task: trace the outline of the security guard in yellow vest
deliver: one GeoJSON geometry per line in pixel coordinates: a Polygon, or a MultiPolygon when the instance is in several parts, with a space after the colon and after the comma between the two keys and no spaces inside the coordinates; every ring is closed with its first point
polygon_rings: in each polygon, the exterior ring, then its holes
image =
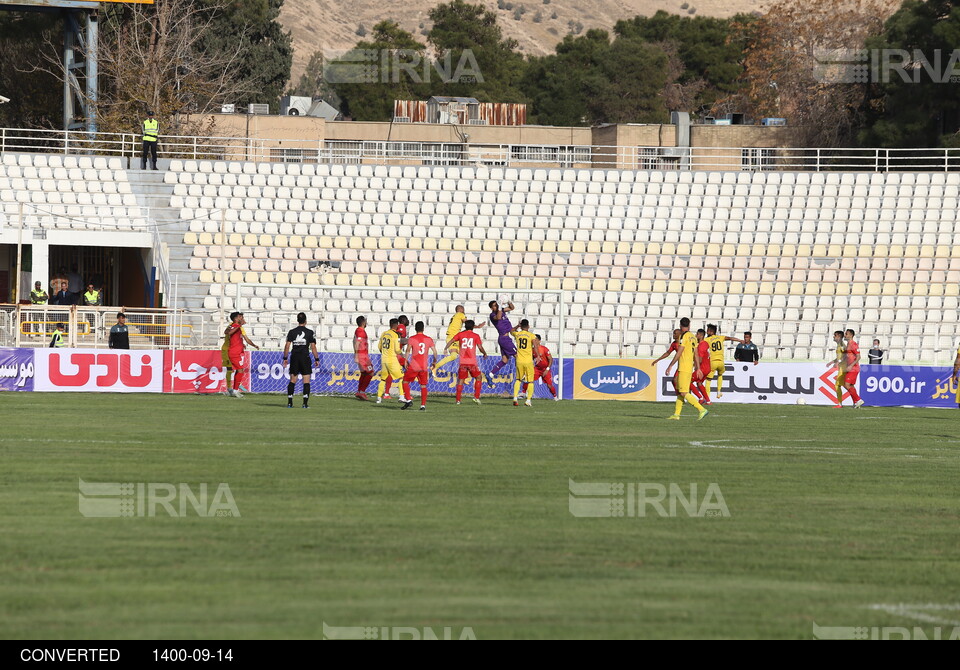
{"type": "Polygon", "coordinates": [[[96,290],[91,282],[87,287],[87,289],[83,296],[83,304],[86,306],[99,306],[102,304],[100,291],[96,290]]]}
{"type": "Polygon", "coordinates": [[[157,150],[159,130],[159,123],[154,117],[154,111],[148,111],[147,119],[143,121],[143,142],[141,160],[141,169],[146,171],[148,154],[151,155],[152,170],[157,170],[157,150]]]}
{"type": "Polygon", "coordinates": [[[31,305],[43,305],[48,303],[49,297],[46,291],[42,289],[40,280],[35,283],[35,288],[31,292],[31,305]]]}
{"type": "Polygon", "coordinates": [[[64,336],[64,323],[58,323],[52,337],[49,348],[58,348],[65,347],[67,343],[64,336]]]}

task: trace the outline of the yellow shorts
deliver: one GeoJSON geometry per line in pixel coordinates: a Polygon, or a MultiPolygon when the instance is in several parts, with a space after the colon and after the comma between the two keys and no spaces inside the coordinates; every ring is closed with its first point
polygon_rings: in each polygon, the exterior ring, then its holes
{"type": "Polygon", "coordinates": [[[379,375],[380,380],[385,380],[389,377],[395,380],[400,380],[403,376],[403,372],[399,362],[395,360],[391,361],[385,360],[382,359],[381,364],[382,366],[379,375]]]}
{"type": "Polygon", "coordinates": [[[690,392],[690,388],[693,370],[680,370],[677,377],[677,389],[678,393],[685,394],[690,392]]]}
{"type": "Polygon", "coordinates": [[[839,389],[843,388],[845,382],[846,376],[846,370],[842,369],[837,369],[837,376],[835,384],[836,388],[839,389]]]}
{"type": "Polygon", "coordinates": [[[711,371],[708,377],[712,380],[717,374],[722,375],[725,373],[725,361],[722,360],[718,361],[711,361],[711,371]]]}
{"type": "Polygon", "coordinates": [[[524,363],[516,362],[516,379],[525,382],[533,382],[535,375],[535,366],[531,363],[524,363]]]}

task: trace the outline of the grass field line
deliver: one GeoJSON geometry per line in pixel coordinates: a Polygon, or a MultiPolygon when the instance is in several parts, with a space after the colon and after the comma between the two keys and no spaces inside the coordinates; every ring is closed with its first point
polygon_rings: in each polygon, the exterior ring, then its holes
{"type": "MultiPolygon", "coordinates": [[[[744,451],[761,451],[790,450],[801,451],[804,453],[820,453],[838,455],[854,455],[854,452],[838,449],[812,449],[801,446],[784,446],[756,444],[752,445],[719,444],[722,442],[730,442],[734,440],[713,440],[709,441],[692,441],[686,444],[665,444],[664,447],[671,448],[725,449],[744,451]]],[[[791,440],[797,442],[813,442],[813,440],[807,440],[791,440]]]]}
{"type": "Polygon", "coordinates": [[[960,611],[960,604],[942,604],[929,603],[925,604],[869,604],[868,609],[887,612],[894,615],[913,619],[927,623],[931,623],[955,626],[960,626],[960,620],[946,618],[930,614],[922,610],[947,611],[960,611]]]}
{"type": "Polygon", "coordinates": [[[43,443],[66,444],[107,444],[111,445],[122,444],[145,444],[145,442],[136,440],[122,440],[118,439],[104,440],[72,439],[50,438],[0,438],[0,443],[43,443]]]}

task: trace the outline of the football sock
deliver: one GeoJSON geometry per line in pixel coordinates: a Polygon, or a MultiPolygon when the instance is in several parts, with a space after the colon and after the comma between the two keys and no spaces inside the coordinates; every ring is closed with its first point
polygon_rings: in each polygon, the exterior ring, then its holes
{"type": "Polygon", "coordinates": [[[534,386],[532,382],[528,382],[526,385],[526,392],[527,398],[528,400],[532,400],[534,391],[533,390],[533,386],[534,386]]]}
{"type": "Polygon", "coordinates": [[[502,359],[498,363],[497,362],[491,370],[490,374],[493,375],[497,374],[506,364],[502,359]]]}
{"type": "Polygon", "coordinates": [[[424,386],[421,386],[421,405],[424,406],[426,405],[428,390],[426,385],[422,385],[424,386]]]}
{"type": "Polygon", "coordinates": [[[697,398],[702,400],[699,389],[697,383],[692,381],[690,385],[690,390],[697,398]]]}
{"type": "Polygon", "coordinates": [[[837,399],[837,404],[842,404],[844,390],[838,376],[838,381],[835,387],[836,391],[837,399]]]}
{"type": "Polygon", "coordinates": [[[675,410],[674,414],[678,416],[680,415],[683,407],[683,397],[678,397],[675,403],[675,410]]]}
{"type": "Polygon", "coordinates": [[[406,400],[411,398],[410,383],[405,381],[402,383],[403,399],[406,400]]]}
{"type": "Polygon", "coordinates": [[[226,368],[226,389],[232,389],[233,372],[232,368],[226,368]]]}
{"type": "Polygon", "coordinates": [[[474,384],[474,398],[479,399],[481,395],[482,382],[480,377],[476,377],[474,384]]]}
{"type": "Polygon", "coordinates": [[[292,405],[293,397],[295,390],[295,382],[289,382],[287,388],[288,405],[292,405]]]}
{"type": "Polygon", "coordinates": [[[311,387],[310,383],[303,383],[303,406],[307,406],[310,395],[310,391],[311,387]]]}
{"type": "Polygon", "coordinates": [[[717,379],[716,391],[718,394],[721,393],[723,379],[723,375],[719,373],[716,379],[717,379]]]}
{"type": "Polygon", "coordinates": [[[700,401],[710,402],[709,392],[702,382],[698,382],[697,386],[700,392],[700,401]]]}
{"type": "Polygon", "coordinates": [[[852,398],[855,403],[860,401],[860,397],[855,387],[849,389],[850,394],[852,398]]]}
{"type": "Polygon", "coordinates": [[[557,392],[555,387],[553,384],[548,382],[547,385],[553,397],[557,397],[557,392]]]}
{"type": "Polygon", "coordinates": [[[688,394],[686,397],[686,401],[694,407],[698,411],[703,411],[703,407],[697,399],[688,394]]]}
{"type": "Polygon", "coordinates": [[[514,383],[513,400],[517,400],[520,391],[521,385],[521,381],[517,378],[514,383]]]}
{"type": "Polygon", "coordinates": [[[358,393],[365,393],[368,386],[373,376],[368,372],[362,372],[359,379],[358,388],[358,393]]]}
{"type": "Polygon", "coordinates": [[[389,394],[393,380],[393,378],[391,377],[386,378],[384,394],[389,394]]]}
{"type": "Polygon", "coordinates": [[[379,383],[377,392],[378,398],[382,398],[385,392],[385,388],[388,380],[381,380],[379,383]]]}
{"type": "Polygon", "coordinates": [[[456,398],[457,402],[460,402],[462,397],[463,385],[459,383],[456,387],[456,398]]]}

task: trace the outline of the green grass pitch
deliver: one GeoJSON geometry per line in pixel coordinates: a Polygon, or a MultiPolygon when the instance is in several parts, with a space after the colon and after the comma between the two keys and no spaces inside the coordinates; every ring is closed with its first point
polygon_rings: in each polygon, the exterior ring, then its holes
{"type": "Polygon", "coordinates": [[[425,413],[341,398],[315,397],[309,410],[285,409],[283,397],[5,394],[0,397],[3,418],[0,559],[0,635],[10,638],[320,638],[323,625],[471,630],[477,638],[812,638],[814,625],[922,627],[960,625],[960,499],[957,495],[960,416],[950,411],[715,404],[704,422],[687,406],[681,423],[666,421],[673,404],[539,401],[530,409],[499,399],[456,407],[450,398],[432,398],[425,413]],[[91,482],[228,483],[240,518],[173,517],[85,518],[78,511],[79,479],[91,482]],[[569,510],[568,483],[603,482],[718,485],[730,516],[661,517],[649,506],[646,518],[575,518],[569,510]]]}

